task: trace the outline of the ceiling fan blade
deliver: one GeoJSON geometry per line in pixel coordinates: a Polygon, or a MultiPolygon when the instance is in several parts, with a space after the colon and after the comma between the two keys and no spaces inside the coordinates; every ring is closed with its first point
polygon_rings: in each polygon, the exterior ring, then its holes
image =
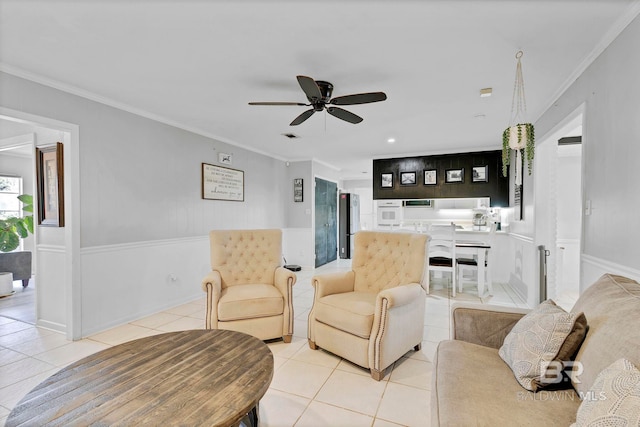
{"type": "Polygon", "coordinates": [[[297,77],[300,86],[310,100],[321,100],[322,96],[321,92],[318,86],[314,80],[310,77],[299,75],[297,77]]]}
{"type": "Polygon", "coordinates": [[[275,106],[306,106],[310,104],[307,104],[295,102],[250,102],[247,104],[252,105],[275,106]]]}
{"type": "Polygon", "coordinates": [[[361,122],[364,120],[361,117],[348,111],[338,107],[328,107],[327,110],[328,113],[338,118],[351,123],[356,124],[361,122]]]}
{"type": "Polygon", "coordinates": [[[330,104],[339,105],[352,105],[370,103],[383,101],[387,99],[386,93],[382,92],[372,92],[368,93],[363,93],[336,97],[330,100],[330,104]]]}
{"type": "Polygon", "coordinates": [[[305,111],[293,120],[290,124],[290,126],[295,126],[301,124],[314,114],[315,110],[314,109],[310,109],[305,111]]]}

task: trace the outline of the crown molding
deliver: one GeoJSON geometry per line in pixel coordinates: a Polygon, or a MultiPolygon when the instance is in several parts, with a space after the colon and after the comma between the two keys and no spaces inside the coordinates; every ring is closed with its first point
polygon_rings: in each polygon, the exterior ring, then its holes
{"type": "Polygon", "coordinates": [[[186,131],[253,152],[282,161],[288,161],[284,157],[248,146],[235,141],[173,120],[129,105],[65,83],[0,62],[0,71],[27,80],[96,102],[124,111],[161,123],[186,131]]]}
{"type": "Polygon", "coordinates": [[[562,95],[585,71],[626,28],[640,13],[640,0],[634,0],[627,8],[625,12],[619,17],[586,57],[580,63],[551,97],[550,101],[542,111],[540,115],[534,122],[534,123],[544,115],[557,101],[562,95]]]}

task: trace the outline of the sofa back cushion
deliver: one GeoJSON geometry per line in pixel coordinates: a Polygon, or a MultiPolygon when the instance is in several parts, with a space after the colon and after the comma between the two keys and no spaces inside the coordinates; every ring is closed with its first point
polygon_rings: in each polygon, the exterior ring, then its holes
{"type": "Polygon", "coordinates": [[[282,232],[278,229],[261,229],[257,230],[215,230],[210,232],[210,242],[211,268],[220,272],[223,288],[241,284],[274,284],[275,269],[281,265],[282,249],[282,232]]]}
{"type": "Polygon", "coordinates": [[[355,273],[354,291],[378,293],[382,289],[413,283],[420,283],[425,262],[427,236],[422,234],[402,233],[393,233],[366,231],[360,231],[355,234],[354,245],[354,253],[352,261],[352,269],[355,273]]]}
{"type": "Polygon", "coordinates": [[[605,274],[582,293],[571,312],[584,312],[587,320],[588,330],[585,338],[576,356],[576,362],[580,362],[578,369],[582,368],[582,373],[576,377],[580,383],[573,382],[573,386],[578,392],[585,393],[591,389],[599,373],[618,359],[625,358],[636,366],[640,366],[640,283],[621,276],[605,274]]]}

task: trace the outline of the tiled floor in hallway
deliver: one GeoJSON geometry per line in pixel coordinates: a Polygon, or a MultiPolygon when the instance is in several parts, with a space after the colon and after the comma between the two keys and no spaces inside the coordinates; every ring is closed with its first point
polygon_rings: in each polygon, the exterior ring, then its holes
{"type": "MultiPolygon", "coordinates": [[[[314,270],[307,269],[297,273],[298,279],[294,288],[295,332],[291,343],[274,342],[268,344],[274,355],[275,369],[272,384],[260,404],[261,425],[266,426],[428,426],[430,417],[431,362],[438,342],[450,336],[450,305],[457,301],[498,304],[509,306],[525,306],[507,286],[494,285],[494,296],[482,302],[475,294],[471,286],[454,299],[449,299],[447,290],[437,287],[426,297],[425,330],[421,352],[410,351],[389,369],[381,382],[372,381],[368,371],[323,350],[311,351],[307,344],[306,334],[308,313],[313,301],[313,289],[311,279],[312,275],[351,269],[349,260],[339,260],[314,270]]],[[[3,425],[10,411],[25,394],[43,380],[61,368],[92,353],[129,340],[171,331],[202,328],[204,324],[205,300],[201,298],[193,302],[175,307],[75,342],[67,341],[62,334],[35,327],[30,324],[0,316],[0,425],[3,425]]]]}

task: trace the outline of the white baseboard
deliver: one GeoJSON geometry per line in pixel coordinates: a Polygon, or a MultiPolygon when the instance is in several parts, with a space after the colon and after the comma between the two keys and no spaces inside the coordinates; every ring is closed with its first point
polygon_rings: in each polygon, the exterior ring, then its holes
{"type": "Polygon", "coordinates": [[[58,332],[65,334],[66,332],[66,326],[67,325],[58,323],[40,319],[39,318],[36,322],[36,326],[46,329],[58,332]]]}
{"type": "Polygon", "coordinates": [[[609,273],[624,276],[637,281],[640,281],[640,270],[625,266],[606,260],[589,255],[582,254],[581,259],[581,282],[580,291],[582,292],[592,284],[600,277],[604,274],[609,273]]]}

